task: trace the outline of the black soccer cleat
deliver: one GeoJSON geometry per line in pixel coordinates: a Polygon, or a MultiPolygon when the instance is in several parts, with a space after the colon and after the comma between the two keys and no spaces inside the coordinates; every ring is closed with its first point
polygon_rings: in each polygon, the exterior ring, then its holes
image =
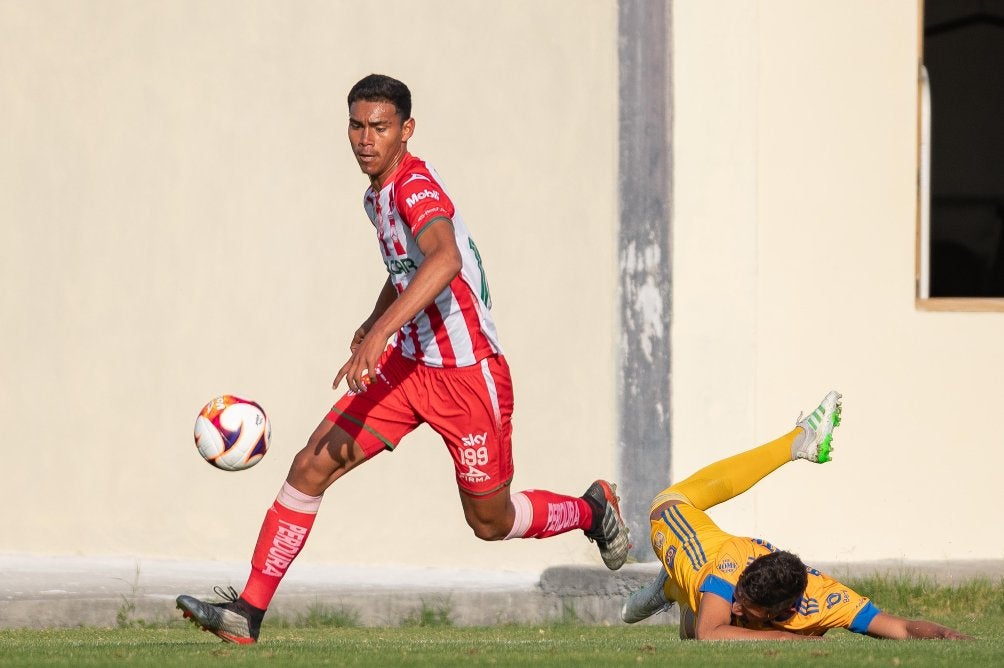
{"type": "Polygon", "coordinates": [[[264,611],[255,608],[240,598],[231,586],[228,591],[218,586],[213,590],[227,601],[219,603],[208,603],[187,595],[181,595],[176,600],[177,607],[182,610],[185,618],[190,620],[204,630],[214,634],[227,642],[246,645],[257,643],[264,611]]]}
{"type": "Polygon", "coordinates": [[[624,521],[619,508],[619,500],[616,494],[616,485],[598,479],[590,486],[582,497],[592,507],[594,514],[593,528],[586,532],[587,538],[596,543],[605,564],[610,570],[617,570],[625,563],[631,546],[629,542],[629,531],[624,521]]]}

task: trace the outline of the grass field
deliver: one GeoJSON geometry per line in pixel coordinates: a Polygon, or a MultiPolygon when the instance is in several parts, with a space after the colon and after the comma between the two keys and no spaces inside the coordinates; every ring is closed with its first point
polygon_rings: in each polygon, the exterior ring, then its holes
{"type": "Polygon", "coordinates": [[[539,666],[735,665],[739,664],[865,666],[995,666],[1004,663],[1004,582],[974,581],[948,589],[923,580],[873,578],[848,584],[860,591],[869,591],[883,610],[908,616],[921,616],[954,626],[978,638],[970,642],[926,641],[879,641],[837,630],[819,642],[778,643],[703,643],[679,641],[674,627],[585,626],[572,622],[543,626],[453,627],[446,617],[432,615],[392,629],[352,627],[352,616],[338,615],[266,622],[262,642],[252,648],[223,644],[213,636],[181,622],[151,628],[140,623],[114,629],[0,630],[0,666],[92,666],[115,665],[144,666],[253,666],[264,665],[301,666],[334,665],[357,666],[443,666],[460,665],[539,666]]]}

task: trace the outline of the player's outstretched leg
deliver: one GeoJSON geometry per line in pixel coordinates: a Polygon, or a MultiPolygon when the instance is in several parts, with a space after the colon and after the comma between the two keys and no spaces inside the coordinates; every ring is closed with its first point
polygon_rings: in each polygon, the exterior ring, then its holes
{"type": "Polygon", "coordinates": [[[176,600],[178,608],[204,630],[209,631],[226,641],[241,644],[251,644],[257,642],[261,621],[267,608],[288,567],[300,552],[309,534],[322,498],[304,494],[285,482],[272,506],[266,513],[252,557],[251,570],[247,583],[240,597],[232,587],[227,591],[219,587],[214,590],[226,601],[219,603],[208,603],[187,595],[179,596],[176,600]]]}
{"type": "Polygon", "coordinates": [[[631,624],[642,620],[671,607],[675,602],[667,597],[665,593],[665,586],[668,578],[668,574],[665,569],[661,569],[659,575],[650,583],[641,589],[629,595],[621,609],[621,617],[624,622],[631,624]]]}
{"type": "Polygon", "coordinates": [[[608,568],[616,571],[625,563],[631,546],[629,542],[629,531],[619,509],[619,499],[616,495],[616,485],[597,479],[586,491],[582,497],[592,507],[594,520],[593,527],[586,532],[586,536],[597,544],[601,557],[608,568]]]}
{"type": "Polygon", "coordinates": [[[461,494],[466,518],[477,536],[485,540],[527,538],[546,538],[579,529],[598,546],[605,565],[613,571],[625,564],[630,547],[627,527],[620,512],[616,486],[604,480],[596,480],[581,497],[572,497],[545,490],[534,489],[517,492],[510,496],[506,493],[488,497],[475,498],[461,494]],[[497,534],[499,518],[505,515],[504,510],[512,514],[511,526],[505,536],[497,534]]]}
{"type": "Polygon", "coordinates": [[[257,642],[261,623],[265,611],[255,608],[238,597],[237,592],[231,587],[228,592],[221,587],[215,587],[214,591],[226,601],[218,603],[208,603],[187,595],[181,595],[176,600],[177,607],[182,610],[185,618],[190,619],[201,628],[214,634],[225,641],[240,644],[253,644],[257,642]]]}
{"type": "Polygon", "coordinates": [[[840,424],[841,396],[837,391],[830,391],[818,406],[807,418],[800,415],[794,429],[778,439],[706,466],[685,479],[672,485],[658,494],[653,501],[653,509],[670,500],[684,501],[702,511],[742,494],[767,475],[789,462],[798,459],[804,459],[817,463],[830,461],[833,429],[840,424]]]}

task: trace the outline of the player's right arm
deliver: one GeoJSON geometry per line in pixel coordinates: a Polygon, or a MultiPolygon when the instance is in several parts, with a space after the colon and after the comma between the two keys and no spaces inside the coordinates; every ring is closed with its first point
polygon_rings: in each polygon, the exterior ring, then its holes
{"type": "Polygon", "coordinates": [[[462,263],[451,220],[444,216],[430,222],[416,238],[417,245],[424,258],[405,289],[390,302],[362,338],[348,360],[337,373],[332,388],[337,387],[342,378],[346,378],[349,390],[355,392],[365,392],[368,383],[367,376],[374,371],[375,367],[386,347],[389,338],[420,311],[432,303],[461,271],[462,263]]]}
{"type": "Polygon", "coordinates": [[[912,620],[885,613],[880,611],[868,625],[867,634],[873,637],[891,639],[935,639],[958,640],[972,640],[972,637],[950,628],[927,620],[912,620]]]}
{"type": "Polygon", "coordinates": [[[355,352],[363,339],[370,330],[373,325],[394,301],[397,297],[397,291],[389,276],[380,293],[374,306],[373,310],[369,316],[354,333],[350,345],[350,352],[355,352]]]}
{"type": "Polygon", "coordinates": [[[714,593],[705,591],[702,596],[698,609],[694,631],[696,640],[793,640],[820,639],[815,636],[807,636],[776,629],[758,629],[746,628],[732,625],[732,604],[724,598],[714,593]]]}

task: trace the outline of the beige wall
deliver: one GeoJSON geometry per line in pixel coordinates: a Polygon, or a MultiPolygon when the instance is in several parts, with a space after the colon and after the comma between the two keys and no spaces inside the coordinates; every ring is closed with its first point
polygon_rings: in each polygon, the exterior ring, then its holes
{"type": "Polygon", "coordinates": [[[831,386],[845,393],[845,420],[837,435],[835,462],[822,468],[788,466],[748,495],[715,510],[725,529],[763,536],[814,560],[1000,558],[1004,547],[994,510],[1001,503],[1000,474],[1004,458],[996,424],[1004,362],[1001,313],[942,313],[918,311],[914,304],[918,6],[911,0],[816,1],[674,2],[675,213],[674,226],[674,477],[685,475],[708,460],[782,433],[831,386]]]}
{"type": "MultiPolygon", "coordinates": [[[[0,421],[6,428],[0,495],[5,518],[0,551],[248,559],[262,517],[285,475],[289,462],[334,400],[330,382],[346,357],[349,337],[370,309],[386,275],[360,201],[366,185],[347,146],[345,96],[352,83],[373,70],[397,75],[413,88],[417,134],[410,148],[439,168],[485,257],[502,338],[516,380],[516,487],[552,488],[579,495],[595,477],[614,475],[614,389],[616,157],[616,6],[613,1],[578,4],[572,21],[565,2],[458,3],[363,2],[74,2],[28,0],[0,3],[0,320],[0,421]],[[190,436],[196,414],[207,399],[224,392],[248,395],[264,404],[273,422],[273,450],[258,467],[235,475],[217,471],[200,461],[190,436]]],[[[437,438],[424,427],[391,455],[382,455],[329,490],[304,559],[362,564],[397,563],[533,569],[560,562],[599,563],[595,548],[578,536],[495,545],[476,541],[463,520],[449,457],[437,438]]]]}
{"type": "MultiPolygon", "coordinates": [[[[516,388],[516,488],[547,487],[578,494],[596,476],[614,476],[616,427],[617,3],[554,1],[384,3],[378,17],[365,2],[29,2],[0,3],[0,418],[7,431],[0,485],[5,524],[0,551],[245,560],[292,455],[337,396],[327,388],[384,277],[360,202],[365,185],[344,142],[345,92],[371,70],[396,74],[413,88],[418,131],[411,148],[441,171],[483,251],[516,388]],[[273,421],[273,452],[251,471],[226,475],[199,461],[190,428],[202,403],[220,392],[244,393],[265,405],[273,421]]],[[[1001,557],[1004,543],[993,516],[1003,455],[996,432],[996,382],[1004,370],[1000,314],[923,313],[914,307],[917,7],[911,0],[796,1],[673,2],[673,477],[779,434],[833,386],[845,392],[845,416],[833,465],[793,465],[714,513],[725,529],[767,537],[812,559],[1001,557]]],[[[496,545],[476,541],[463,522],[446,453],[431,432],[422,429],[391,455],[382,455],[330,489],[303,560],[322,562],[532,568],[558,563],[598,563],[594,548],[577,536],[496,545]]]]}

